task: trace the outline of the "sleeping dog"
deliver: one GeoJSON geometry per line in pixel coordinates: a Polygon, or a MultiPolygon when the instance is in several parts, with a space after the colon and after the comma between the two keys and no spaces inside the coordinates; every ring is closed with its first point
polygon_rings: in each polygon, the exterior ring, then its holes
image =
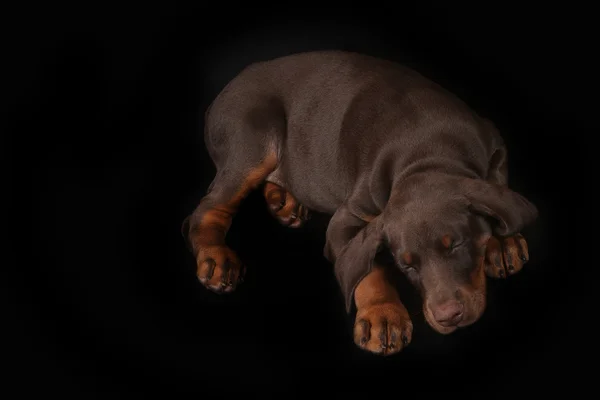
{"type": "Polygon", "coordinates": [[[325,257],[332,263],[349,313],[356,307],[354,339],[361,348],[383,355],[396,353],[411,342],[412,322],[384,268],[375,261],[379,250],[389,251],[396,265],[422,294],[424,315],[430,326],[443,335],[473,323],[483,314],[486,303],[486,277],[504,278],[519,271],[529,258],[527,244],[520,231],[537,218],[536,206],[507,186],[507,151],[496,128],[449,92],[414,71],[392,62],[354,53],[338,51],[322,51],[297,54],[251,65],[230,81],[206,111],[204,140],[217,171],[207,193],[184,223],[185,233],[197,262],[197,276],[204,286],[218,293],[230,293],[242,279],[243,267],[235,253],[225,245],[225,236],[243,199],[253,190],[262,187],[270,209],[283,225],[300,227],[309,216],[311,210],[332,215],[326,232],[325,257]]]}

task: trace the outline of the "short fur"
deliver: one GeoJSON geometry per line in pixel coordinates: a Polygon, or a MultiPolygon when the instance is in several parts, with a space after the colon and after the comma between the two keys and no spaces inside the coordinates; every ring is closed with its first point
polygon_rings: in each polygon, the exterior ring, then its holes
{"type": "MultiPolygon", "coordinates": [[[[360,54],[337,51],[323,51],[298,54],[251,65],[234,78],[215,99],[206,114],[205,143],[218,171],[207,195],[189,218],[188,236],[198,263],[198,274],[203,283],[217,291],[232,291],[243,271],[240,262],[223,240],[242,198],[261,184],[269,181],[268,199],[277,199],[271,209],[290,225],[298,218],[291,203],[301,205],[305,217],[306,209],[331,214],[324,254],[332,263],[350,313],[359,282],[376,282],[361,290],[361,304],[370,304],[366,299],[375,287],[387,288],[383,274],[369,280],[363,279],[373,272],[376,252],[387,247],[411,282],[423,292],[425,316],[432,327],[443,334],[474,322],[485,308],[485,274],[501,278],[520,269],[529,256],[520,231],[538,216],[534,205],[507,187],[506,150],[501,137],[492,124],[472,111],[464,102],[416,72],[395,63],[360,54]],[[493,254],[485,254],[490,239],[500,243],[493,254]]],[[[384,311],[406,321],[400,302],[391,295],[382,297],[395,306],[384,311]]],[[[389,337],[378,342],[383,354],[393,343],[389,337]]],[[[374,351],[372,347],[359,331],[356,343],[374,351]]],[[[372,321],[382,311],[372,307],[372,321]]],[[[363,317],[357,327],[370,326],[363,317]]],[[[410,320],[403,325],[411,331],[410,320]]]]}

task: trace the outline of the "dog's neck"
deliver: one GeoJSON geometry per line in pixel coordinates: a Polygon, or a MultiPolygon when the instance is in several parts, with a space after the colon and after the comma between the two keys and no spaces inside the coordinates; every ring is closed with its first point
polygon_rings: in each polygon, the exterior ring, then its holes
{"type": "MultiPolygon", "coordinates": [[[[396,183],[392,188],[389,201],[384,211],[385,219],[392,221],[410,220],[415,218],[433,222],[443,220],[451,213],[464,207],[465,212],[468,208],[465,190],[469,189],[469,185],[465,185],[465,180],[482,179],[475,175],[450,173],[443,171],[428,171],[413,174],[396,183]]],[[[473,230],[485,235],[491,232],[489,223],[483,219],[476,221],[479,225],[473,230]]]]}
{"type": "Polygon", "coordinates": [[[481,179],[482,177],[477,171],[475,167],[467,164],[461,160],[452,159],[440,157],[427,157],[408,164],[402,162],[398,162],[393,166],[392,181],[392,189],[401,189],[418,181],[419,185],[424,184],[444,184],[459,179],[481,179]]]}
{"type": "Polygon", "coordinates": [[[411,174],[402,174],[398,178],[393,180],[391,188],[389,202],[398,205],[410,202],[425,202],[432,199],[442,200],[440,197],[456,195],[460,195],[461,181],[468,179],[480,179],[477,175],[467,170],[459,170],[439,169],[429,168],[431,169],[417,171],[411,174]]]}

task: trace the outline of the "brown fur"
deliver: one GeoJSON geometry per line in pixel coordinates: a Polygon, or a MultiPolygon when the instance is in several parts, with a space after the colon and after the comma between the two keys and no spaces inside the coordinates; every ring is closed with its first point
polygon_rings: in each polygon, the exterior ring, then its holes
{"type": "Polygon", "coordinates": [[[518,272],[522,269],[524,264],[529,260],[529,255],[527,242],[521,234],[516,235],[502,239],[491,237],[488,243],[485,262],[486,274],[491,277],[500,278],[505,278],[518,272]]]}
{"type": "Polygon", "coordinates": [[[391,285],[386,277],[386,272],[383,267],[375,265],[370,273],[357,285],[354,295],[357,312],[354,330],[354,339],[356,344],[362,348],[383,355],[390,355],[398,352],[408,345],[412,339],[413,326],[408,313],[401,301],[395,288],[391,285]]]}
{"type": "Polygon", "coordinates": [[[236,254],[225,245],[225,236],[231,224],[233,217],[242,201],[250,192],[263,182],[266,177],[274,168],[276,164],[276,157],[274,153],[269,153],[259,165],[248,170],[239,188],[230,196],[220,198],[211,204],[207,201],[210,197],[206,197],[192,216],[190,221],[189,238],[193,252],[196,257],[199,280],[210,289],[218,292],[223,291],[227,292],[233,290],[239,281],[242,266],[236,254]]]}
{"type": "Polygon", "coordinates": [[[388,354],[390,342],[399,350],[397,335],[408,330],[410,321],[394,289],[373,261],[380,251],[390,252],[396,265],[422,294],[424,315],[432,328],[444,334],[477,321],[485,309],[485,276],[502,277],[518,272],[529,257],[527,244],[519,232],[538,217],[536,206],[508,187],[507,152],[500,135],[491,122],[477,115],[458,98],[414,71],[394,63],[359,54],[337,51],[322,51],[294,55],[250,65],[225,87],[206,112],[205,145],[218,170],[208,192],[189,219],[188,236],[197,257],[199,278],[208,288],[223,287],[233,288],[240,269],[236,255],[224,245],[224,237],[240,202],[252,188],[266,181],[264,194],[272,212],[285,225],[299,226],[307,219],[308,209],[332,215],[326,234],[325,256],[332,263],[349,312],[357,307],[356,335],[367,350],[388,354]]]}
{"type": "Polygon", "coordinates": [[[310,217],[310,212],[306,207],[298,202],[292,194],[280,186],[270,182],[267,182],[264,188],[263,193],[270,211],[271,213],[282,225],[293,228],[300,228],[310,217]]]}

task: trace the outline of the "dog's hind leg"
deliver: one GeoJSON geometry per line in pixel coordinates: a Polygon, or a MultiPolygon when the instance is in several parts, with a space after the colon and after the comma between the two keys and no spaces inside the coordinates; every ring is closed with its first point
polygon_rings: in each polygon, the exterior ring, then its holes
{"type": "Polygon", "coordinates": [[[217,168],[217,173],[208,191],[194,211],[184,222],[188,241],[197,263],[197,276],[201,283],[208,288],[218,293],[232,291],[238,283],[243,272],[240,261],[237,256],[225,243],[226,234],[241,203],[246,196],[264,182],[269,175],[276,169],[278,162],[276,146],[284,126],[276,113],[267,105],[262,108],[255,106],[251,109],[245,109],[229,99],[212,108],[206,125],[205,140],[209,153],[217,168]],[[259,125],[249,120],[248,115],[255,117],[264,116],[263,123],[259,125]],[[242,110],[241,115],[231,110],[242,110]]]}
{"type": "Polygon", "coordinates": [[[235,215],[243,199],[254,189],[261,184],[270,172],[275,168],[277,161],[275,154],[268,154],[253,166],[230,168],[219,172],[211,185],[211,190],[201,201],[194,211],[186,220],[188,227],[187,237],[197,263],[197,276],[201,283],[208,288],[217,292],[228,292],[233,290],[239,282],[242,272],[242,266],[236,254],[225,243],[225,237],[235,215]]]}
{"type": "Polygon", "coordinates": [[[270,212],[282,225],[293,228],[301,227],[311,216],[310,210],[305,206],[297,201],[295,197],[280,184],[272,182],[269,178],[264,188],[263,193],[267,203],[270,212]]]}

